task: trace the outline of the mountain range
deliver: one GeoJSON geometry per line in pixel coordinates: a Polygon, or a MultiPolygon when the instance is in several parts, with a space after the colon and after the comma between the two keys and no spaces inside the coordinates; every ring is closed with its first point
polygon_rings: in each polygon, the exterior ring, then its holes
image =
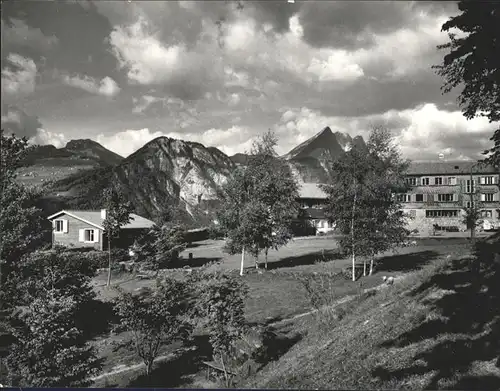
{"type": "MultiPolygon", "coordinates": [[[[63,148],[58,149],[52,146],[41,146],[35,149],[28,159],[27,165],[33,167],[52,159],[69,162],[81,159],[94,163],[91,168],[74,172],[45,186],[47,206],[51,212],[58,209],[99,209],[102,205],[101,194],[103,189],[113,183],[121,190],[134,205],[138,214],[154,219],[158,217],[166,207],[175,207],[181,214],[183,219],[193,223],[212,213],[208,205],[213,205],[218,190],[235,167],[246,164],[248,156],[244,154],[237,154],[229,157],[217,148],[205,146],[199,143],[174,139],[166,137],[159,137],[149,142],[128,157],[123,158],[91,140],[72,140],[63,148]]],[[[345,133],[333,132],[327,127],[279,158],[287,161],[299,182],[323,182],[327,179],[325,165],[328,158],[338,157],[353,145],[366,148],[364,140],[359,136],[353,138],[345,133]]]]}

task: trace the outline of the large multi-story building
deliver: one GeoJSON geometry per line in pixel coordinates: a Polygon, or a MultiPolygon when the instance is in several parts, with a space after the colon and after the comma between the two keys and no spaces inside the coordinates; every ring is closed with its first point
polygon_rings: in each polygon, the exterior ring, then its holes
{"type": "Polygon", "coordinates": [[[407,182],[412,187],[408,193],[398,195],[403,205],[403,210],[412,217],[409,221],[409,229],[416,229],[423,234],[438,229],[456,231],[461,231],[466,229],[463,219],[465,213],[464,208],[470,206],[472,201],[480,208],[482,217],[489,224],[498,226],[500,219],[500,204],[499,171],[493,167],[466,161],[454,162],[413,162],[407,173],[407,182]]]}
{"type": "MultiPolygon", "coordinates": [[[[465,213],[464,208],[470,206],[472,201],[479,207],[486,226],[500,227],[500,202],[499,171],[493,167],[466,161],[454,162],[438,161],[440,162],[413,162],[407,173],[407,182],[411,187],[408,193],[397,195],[403,206],[403,211],[412,217],[408,221],[408,228],[412,230],[417,229],[420,234],[427,235],[436,230],[461,231],[466,229],[463,219],[465,213]]],[[[318,188],[317,184],[306,183],[301,186],[299,202],[304,210],[304,217],[312,222],[318,231],[331,231],[332,227],[321,210],[326,200],[326,194],[318,188]]]]}

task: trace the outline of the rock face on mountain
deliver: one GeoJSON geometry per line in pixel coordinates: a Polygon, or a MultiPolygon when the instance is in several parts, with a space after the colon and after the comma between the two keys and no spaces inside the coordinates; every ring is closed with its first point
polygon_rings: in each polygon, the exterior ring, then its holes
{"type": "Polygon", "coordinates": [[[52,188],[52,193],[70,192],[72,196],[67,199],[68,208],[100,209],[102,202],[100,196],[103,189],[111,184],[115,184],[124,192],[135,207],[138,214],[153,218],[166,207],[179,206],[192,216],[197,212],[196,207],[203,201],[216,198],[216,192],[225,181],[235,166],[229,157],[216,148],[204,146],[198,143],[160,137],[150,142],[115,166],[97,168],[78,173],[55,184],[52,188]]]}
{"type": "Polygon", "coordinates": [[[366,148],[366,144],[361,136],[357,136],[353,138],[348,133],[336,132],[334,134],[328,126],[321,131],[309,139],[300,144],[282,157],[284,159],[288,161],[291,166],[294,173],[300,181],[321,183],[327,181],[327,174],[326,165],[328,161],[339,157],[354,145],[362,148],[366,148]]]}
{"type": "Polygon", "coordinates": [[[115,170],[118,182],[127,188],[135,188],[130,201],[137,205],[142,203],[148,215],[154,215],[163,206],[162,199],[169,198],[173,203],[177,201],[185,205],[188,212],[192,212],[192,209],[202,201],[216,198],[216,192],[225,181],[235,166],[228,156],[216,148],[208,148],[199,143],[182,141],[165,137],[161,137],[152,141],[123,161],[115,170]]]}

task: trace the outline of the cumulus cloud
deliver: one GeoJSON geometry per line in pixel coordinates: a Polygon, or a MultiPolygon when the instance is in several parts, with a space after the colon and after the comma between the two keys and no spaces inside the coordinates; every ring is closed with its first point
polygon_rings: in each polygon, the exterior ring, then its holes
{"type": "MultiPolygon", "coordinates": [[[[140,15],[134,23],[124,26],[115,26],[109,37],[109,42],[121,68],[126,71],[130,84],[145,85],[154,85],[162,88],[164,93],[185,100],[199,99],[214,85],[220,84],[223,76],[222,58],[212,52],[217,48],[202,42],[194,48],[181,41],[170,37],[169,41],[162,39],[162,31],[149,20],[140,15]]],[[[212,30],[216,29],[212,25],[212,30]]]]}
{"type": "Polygon", "coordinates": [[[16,97],[30,94],[34,92],[36,83],[37,67],[33,60],[15,53],[10,53],[7,58],[8,65],[2,69],[2,95],[9,97],[11,96],[16,97]]]}
{"type": "Polygon", "coordinates": [[[105,77],[99,81],[97,79],[84,75],[74,75],[76,76],[62,75],[62,81],[67,85],[82,89],[88,92],[95,94],[111,97],[117,95],[121,90],[117,83],[113,79],[109,77],[105,77]]]}
{"type": "Polygon", "coordinates": [[[61,148],[65,146],[68,141],[65,135],[61,133],[50,132],[50,131],[43,129],[39,129],[35,137],[30,138],[29,142],[33,144],[45,145],[49,145],[49,144],[53,145],[57,148],[61,148]]]}
{"type": "Polygon", "coordinates": [[[307,70],[313,74],[317,75],[320,81],[352,80],[362,77],[364,73],[363,69],[349,58],[350,56],[345,51],[339,50],[341,51],[334,51],[326,55],[324,61],[314,56],[307,70]]]}
{"type": "Polygon", "coordinates": [[[127,68],[129,79],[141,84],[151,84],[155,82],[160,82],[168,80],[173,72],[180,64],[180,59],[183,54],[184,48],[180,45],[174,45],[168,46],[163,44],[155,35],[150,33],[148,22],[142,16],[134,24],[123,27],[117,25],[110,35],[110,43],[121,67],[127,68]]]}

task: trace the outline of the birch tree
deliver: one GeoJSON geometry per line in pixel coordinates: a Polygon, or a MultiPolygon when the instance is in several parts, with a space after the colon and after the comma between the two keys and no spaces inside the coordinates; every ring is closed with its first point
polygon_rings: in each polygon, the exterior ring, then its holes
{"type": "Polygon", "coordinates": [[[266,268],[268,250],[272,248],[277,249],[287,243],[291,238],[291,225],[298,212],[298,186],[288,165],[277,157],[274,148],[276,144],[276,138],[272,132],[268,132],[255,141],[246,167],[238,167],[223,188],[222,193],[222,208],[218,215],[218,220],[228,239],[226,243],[226,251],[233,254],[241,251],[242,257],[239,275],[243,275],[245,254],[249,253],[256,258],[256,267],[258,267],[258,255],[263,249],[266,254],[266,268]]]}
{"type": "MultiPolygon", "coordinates": [[[[389,132],[382,128],[374,128],[371,133],[368,143],[368,153],[356,146],[329,165],[329,184],[322,186],[328,196],[325,211],[328,218],[335,223],[342,235],[339,246],[352,257],[352,280],[356,279],[356,261],[359,256],[370,257],[370,275],[373,271],[373,264],[375,255],[400,244],[410,232],[406,229],[406,217],[401,210],[401,205],[396,194],[405,192],[407,188],[404,178],[408,163],[402,159],[389,132]]],[[[365,258],[363,275],[366,275],[366,258],[365,258]]]]}

